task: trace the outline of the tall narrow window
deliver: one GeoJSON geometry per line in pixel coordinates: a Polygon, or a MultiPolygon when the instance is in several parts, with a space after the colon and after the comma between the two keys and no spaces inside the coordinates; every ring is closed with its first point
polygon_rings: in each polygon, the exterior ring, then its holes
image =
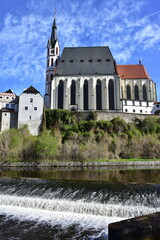
{"type": "Polygon", "coordinates": [[[127,99],[131,100],[129,99],[131,99],[131,89],[129,85],[127,85],[127,99]]]}
{"type": "Polygon", "coordinates": [[[76,103],[76,85],[75,80],[72,80],[71,87],[71,105],[75,105],[76,103]]]}
{"type": "Polygon", "coordinates": [[[114,84],[113,80],[109,80],[109,85],[108,89],[109,93],[109,110],[114,110],[115,109],[114,106],[114,84]]]}
{"type": "Polygon", "coordinates": [[[137,85],[135,85],[135,100],[139,100],[139,89],[137,85]]]}
{"type": "Polygon", "coordinates": [[[52,81],[53,79],[53,75],[52,73],[50,77],[51,79],[52,81]]]}
{"type": "Polygon", "coordinates": [[[102,110],[102,92],[101,81],[99,80],[97,80],[96,89],[96,109],[98,110],[102,110]]]}
{"type": "Polygon", "coordinates": [[[49,59],[47,59],[47,67],[49,67],[49,59]]]}
{"type": "Polygon", "coordinates": [[[64,94],[64,84],[62,80],[60,80],[58,87],[58,109],[63,109],[63,100],[64,96],[63,98],[64,94]]]}
{"type": "Polygon", "coordinates": [[[84,110],[88,110],[89,108],[88,93],[88,81],[86,80],[84,81],[83,90],[83,106],[84,110]]]}
{"type": "Polygon", "coordinates": [[[147,101],[147,90],[145,85],[143,85],[143,100],[146,101],[147,101]]]}
{"type": "Polygon", "coordinates": [[[53,58],[51,58],[51,66],[53,66],[53,58]]]}
{"type": "Polygon", "coordinates": [[[56,47],[56,55],[58,55],[58,47],[56,47]]]}

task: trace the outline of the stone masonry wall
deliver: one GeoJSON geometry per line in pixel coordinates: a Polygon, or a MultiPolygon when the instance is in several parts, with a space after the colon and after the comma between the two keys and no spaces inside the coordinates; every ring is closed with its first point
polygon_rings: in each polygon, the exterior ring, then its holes
{"type": "Polygon", "coordinates": [[[88,120],[93,119],[98,121],[101,120],[106,120],[110,121],[116,117],[119,117],[127,122],[132,122],[136,119],[139,118],[137,119],[143,120],[147,117],[160,117],[160,115],[156,116],[158,115],[144,114],[139,114],[125,113],[115,112],[97,111],[92,111],[94,112],[88,111],[84,111],[86,112],[77,112],[76,115],[79,120],[88,120]]]}

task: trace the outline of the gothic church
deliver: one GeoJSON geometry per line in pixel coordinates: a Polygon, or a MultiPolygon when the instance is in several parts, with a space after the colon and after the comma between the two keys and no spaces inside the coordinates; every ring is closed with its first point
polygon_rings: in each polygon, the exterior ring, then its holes
{"type": "Polygon", "coordinates": [[[51,35],[51,37],[48,41],[47,50],[47,66],[46,73],[45,96],[45,106],[50,109],[64,109],[76,111],[82,111],[93,110],[111,112],[120,112],[146,114],[154,114],[153,109],[157,100],[156,93],[156,85],[151,79],[141,62],[136,65],[117,65],[115,60],[113,57],[109,47],[74,47],[64,48],[61,57],[60,54],[60,47],[57,34],[56,18],[54,18],[51,35]]]}

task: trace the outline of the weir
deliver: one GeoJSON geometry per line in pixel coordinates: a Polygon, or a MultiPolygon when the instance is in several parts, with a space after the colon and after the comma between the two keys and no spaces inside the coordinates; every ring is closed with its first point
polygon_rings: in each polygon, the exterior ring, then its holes
{"type": "MultiPolygon", "coordinates": [[[[131,184],[109,183],[70,182],[50,180],[26,179],[22,179],[0,178],[0,216],[2,229],[7,223],[9,226],[12,221],[12,233],[14,225],[17,232],[18,226],[22,226],[24,235],[27,230],[27,224],[32,226],[31,230],[36,229],[39,233],[44,235],[43,231],[50,227],[56,235],[58,239],[107,239],[108,225],[115,222],[120,221],[125,219],[150,213],[160,211],[160,190],[157,184],[131,184]],[[68,238],[63,236],[64,232],[68,238]]],[[[41,235],[37,238],[41,240],[41,235]]]]}

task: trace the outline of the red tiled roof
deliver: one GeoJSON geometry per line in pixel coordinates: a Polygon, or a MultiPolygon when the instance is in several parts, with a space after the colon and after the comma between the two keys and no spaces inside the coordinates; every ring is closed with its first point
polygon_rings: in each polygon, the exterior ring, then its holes
{"type": "Polygon", "coordinates": [[[117,71],[119,75],[122,79],[150,79],[150,77],[145,69],[145,67],[144,66],[139,64],[140,65],[117,65],[117,71]]]}

